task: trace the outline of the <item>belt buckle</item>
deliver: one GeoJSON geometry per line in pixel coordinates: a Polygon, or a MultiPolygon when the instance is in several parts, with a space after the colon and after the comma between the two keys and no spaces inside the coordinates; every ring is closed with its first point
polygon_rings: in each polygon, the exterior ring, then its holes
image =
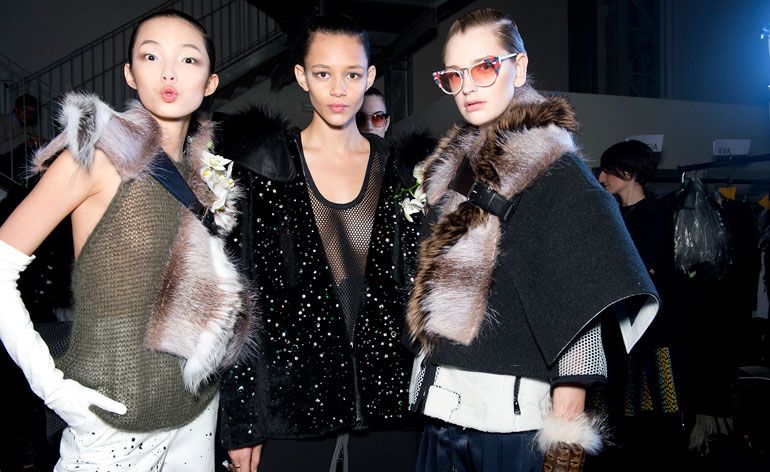
{"type": "Polygon", "coordinates": [[[474,180],[472,185],[468,192],[467,197],[469,202],[473,203],[474,202],[478,202],[482,196],[483,188],[483,184],[480,184],[478,180],[474,180]]]}

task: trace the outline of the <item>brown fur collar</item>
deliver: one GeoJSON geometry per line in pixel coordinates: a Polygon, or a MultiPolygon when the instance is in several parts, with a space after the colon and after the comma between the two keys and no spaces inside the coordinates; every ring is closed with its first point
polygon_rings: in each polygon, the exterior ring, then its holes
{"type": "MultiPolygon", "coordinates": [[[[235,205],[241,194],[237,188],[228,195],[224,209],[214,214],[220,235],[212,236],[192,212],[183,210],[178,231],[163,278],[163,286],[154,305],[145,334],[144,345],[149,349],[180,357],[184,382],[189,391],[196,392],[207,380],[251,351],[254,317],[246,285],[226,253],[223,238],[235,226],[237,213],[235,205]]],[[[116,112],[93,95],[71,93],[65,98],[59,119],[64,131],[37,153],[34,162],[38,171],[44,171],[64,149],[69,149],[75,161],[87,170],[91,168],[96,148],[105,154],[124,181],[150,177],[152,159],[160,150],[160,130],[156,120],[137,102],[133,102],[124,113],[116,112]]],[[[193,171],[187,181],[197,198],[206,206],[216,199],[198,170],[203,166],[203,154],[212,138],[214,126],[210,121],[199,121],[197,130],[187,142],[187,157],[193,171]]]]}
{"type": "Polygon", "coordinates": [[[423,349],[429,352],[438,336],[469,346],[477,336],[485,320],[494,318],[487,308],[487,298],[492,282],[501,234],[501,226],[498,218],[467,202],[467,198],[447,188],[464,158],[468,157],[479,181],[509,199],[526,189],[547,171],[556,160],[567,152],[578,152],[571,135],[579,127],[574,110],[564,97],[544,97],[527,86],[518,90],[507,110],[495,121],[482,127],[468,125],[456,126],[448,132],[426,163],[425,191],[428,203],[439,216],[431,235],[421,243],[418,272],[408,308],[408,323],[412,340],[421,342],[423,349]]]}

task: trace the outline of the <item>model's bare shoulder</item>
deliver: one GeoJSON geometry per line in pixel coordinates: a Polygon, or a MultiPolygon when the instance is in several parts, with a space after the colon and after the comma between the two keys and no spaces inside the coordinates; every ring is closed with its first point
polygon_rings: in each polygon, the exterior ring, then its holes
{"type": "Polygon", "coordinates": [[[51,164],[28,195],[19,205],[0,228],[0,239],[26,254],[32,254],[39,245],[62,220],[76,209],[94,193],[96,180],[94,174],[76,163],[70,151],[65,149],[51,164]]]}

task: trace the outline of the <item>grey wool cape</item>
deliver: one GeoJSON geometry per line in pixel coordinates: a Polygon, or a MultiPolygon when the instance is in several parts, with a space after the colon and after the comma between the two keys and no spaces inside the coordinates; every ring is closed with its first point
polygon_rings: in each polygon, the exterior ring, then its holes
{"type": "Polygon", "coordinates": [[[530,88],[517,89],[513,102],[499,119],[481,128],[469,125],[456,126],[442,139],[426,165],[425,189],[429,208],[420,248],[419,265],[408,311],[409,341],[414,351],[427,351],[430,364],[450,365],[474,371],[548,379],[558,376],[558,358],[592,321],[605,310],[615,310],[629,351],[656,315],[658,303],[657,294],[625,228],[613,198],[599,184],[581,160],[571,134],[579,128],[573,108],[561,97],[542,97],[530,88]],[[478,182],[517,202],[513,214],[506,223],[468,202],[466,197],[448,187],[464,158],[468,159],[478,182]]]}

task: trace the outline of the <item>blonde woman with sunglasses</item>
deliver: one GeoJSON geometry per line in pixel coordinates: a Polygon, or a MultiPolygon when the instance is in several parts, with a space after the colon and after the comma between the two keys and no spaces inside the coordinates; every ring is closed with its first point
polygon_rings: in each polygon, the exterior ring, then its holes
{"type": "Polygon", "coordinates": [[[408,329],[416,357],[410,391],[410,405],[427,417],[416,471],[581,471],[586,454],[600,450],[602,441],[600,420],[586,409],[586,390],[606,380],[606,361],[601,341],[599,317],[608,314],[618,319],[627,349],[631,349],[657,313],[658,296],[627,233],[612,197],[605,192],[584,164],[572,136],[578,127],[575,111],[564,98],[543,96],[532,88],[527,77],[528,57],[518,28],[506,14],[489,8],[463,14],[450,28],[443,55],[445,67],[432,75],[440,89],[453,97],[465,123],[452,128],[426,163],[427,224],[420,250],[418,269],[408,309],[408,329]]]}

